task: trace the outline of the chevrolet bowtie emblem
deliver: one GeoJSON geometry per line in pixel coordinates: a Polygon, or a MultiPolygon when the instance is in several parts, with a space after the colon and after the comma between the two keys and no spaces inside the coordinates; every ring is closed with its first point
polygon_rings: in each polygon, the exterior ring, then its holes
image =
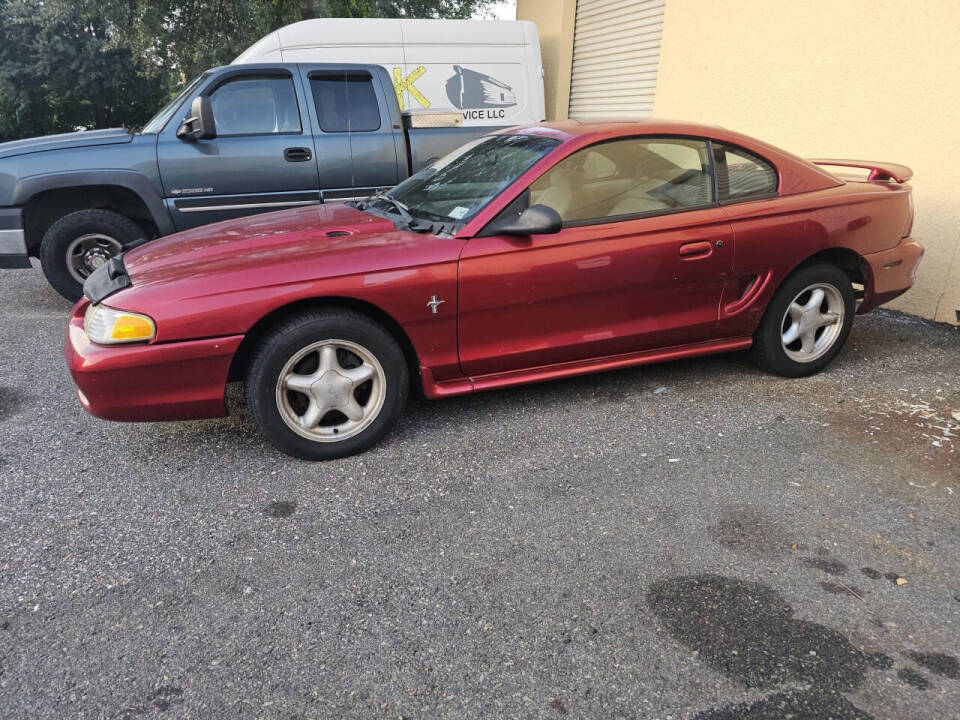
{"type": "Polygon", "coordinates": [[[432,311],[433,314],[437,314],[438,312],[439,305],[445,302],[444,300],[439,300],[434,294],[426,304],[432,311]]]}

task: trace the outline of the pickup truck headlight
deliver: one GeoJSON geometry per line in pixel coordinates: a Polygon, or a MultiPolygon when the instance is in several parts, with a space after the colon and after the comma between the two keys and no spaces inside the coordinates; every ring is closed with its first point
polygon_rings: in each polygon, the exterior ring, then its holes
{"type": "Polygon", "coordinates": [[[152,319],[144,315],[115,309],[102,304],[95,306],[91,304],[86,311],[84,322],[84,329],[89,339],[93,342],[99,344],[117,344],[149,341],[156,336],[156,326],[152,319]]]}

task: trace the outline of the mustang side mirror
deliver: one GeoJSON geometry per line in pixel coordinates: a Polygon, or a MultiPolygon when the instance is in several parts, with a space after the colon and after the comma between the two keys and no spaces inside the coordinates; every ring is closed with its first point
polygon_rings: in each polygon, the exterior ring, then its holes
{"type": "Polygon", "coordinates": [[[495,228],[495,234],[523,236],[558,233],[562,228],[562,218],[556,210],[543,204],[538,204],[529,207],[513,220],[495,228]]]}
{"type": "Polygon", "coordinates": [[[181,139],[194,141],[204,139],[211,139],[216,137],[216,130],[211,101],[208,96],[201,96],[194,99],[191,105],[190,115],[183,119],[176,135],[181,139]]]}

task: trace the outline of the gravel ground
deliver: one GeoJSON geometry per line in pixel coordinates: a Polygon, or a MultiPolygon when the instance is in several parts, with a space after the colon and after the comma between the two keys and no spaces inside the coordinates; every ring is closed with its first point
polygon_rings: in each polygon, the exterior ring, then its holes
{"type": "Polygon", "coordinates": [[[234,391],[232,418],[180,424],[112,424],[87,416],[78,404],[60,352],[67,307],[35,270],[0,272],[0,715],[13,718],[784,718],[956,718],[960,700],[960,432],[950,413],[960,410],[960,334],[954,329],[883,311],[858,319],[846,350],[826,373],[799,381],[766,376],[739,355],[680,362],[435,402],[414,400],[398,430],[370,453],[341,461],[313,465],[278,454],[256,434],[234,391]]]}

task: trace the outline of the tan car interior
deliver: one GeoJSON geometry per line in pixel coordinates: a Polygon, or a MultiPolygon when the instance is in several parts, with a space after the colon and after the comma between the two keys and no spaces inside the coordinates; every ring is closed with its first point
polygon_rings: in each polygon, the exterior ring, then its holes
{"type": "Polygon", "coordinates": [[[663,142],[646,144],[635,139],[602,144],[571,155],[531,185],[531,204],[543,204],[556,209],[565,222],[667,210],[706,203],[711,200],[712,188],[709,176],[702,168],[699,151],[695,145],[663,142]]]}

